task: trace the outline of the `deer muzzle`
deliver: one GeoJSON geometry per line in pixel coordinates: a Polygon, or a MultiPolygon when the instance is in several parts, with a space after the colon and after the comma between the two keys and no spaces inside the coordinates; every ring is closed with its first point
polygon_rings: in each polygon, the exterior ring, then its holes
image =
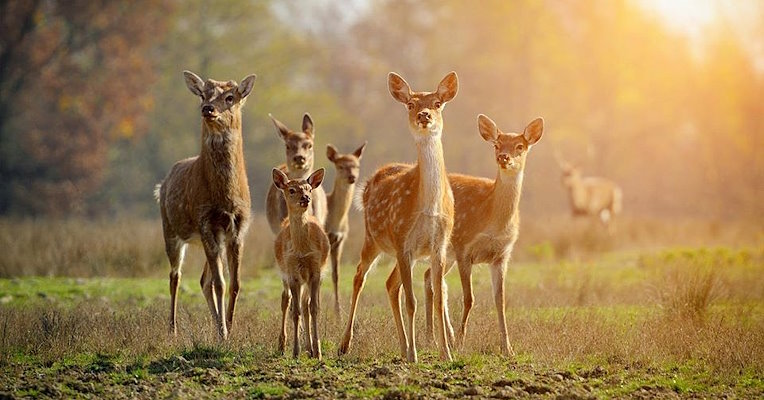
{"type": "Polygon", "coordinates": [[[305,195],[301,197],[298,203],[301,207],[306,208],[309,206],[310,201],[310,197],[306,195],[305,195]]]}

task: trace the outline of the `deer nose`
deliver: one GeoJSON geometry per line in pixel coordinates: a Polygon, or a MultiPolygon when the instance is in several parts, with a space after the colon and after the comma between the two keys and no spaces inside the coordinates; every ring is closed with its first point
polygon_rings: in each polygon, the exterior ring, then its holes
{"type": "Polygon", "coordinates": [[[211,116],[214,112],[214,107],[211,105],[204,105],[202,108],[202,112],[203,116],[211,116]]]}
{"type": "Polygon", "coordinates": [[[301,155],[298,155],[293,158],[293,160],[298,164],[303,164],[305,161],[305,157],[301,155]]]}
{"type": "Polygon", "coordinates": [[[419,122],[424,122],[422,123],[429,122],[433,119],[432,118],[431,114],[427,111],[422,111],[417,114],[417,118],[419,122]]]}
{"type": "Polygon", "coordinates": [[[348,177],[348,181],[350,184],[354,184],[356,181],[357,177],[352,175],[348,177]]]}
{"type": "Polygon", "coordinates": [[[509,162],[509,156],[506,154],[499,154],[497,157],[497,161],[498,161],[505,164],[509,162]]]}

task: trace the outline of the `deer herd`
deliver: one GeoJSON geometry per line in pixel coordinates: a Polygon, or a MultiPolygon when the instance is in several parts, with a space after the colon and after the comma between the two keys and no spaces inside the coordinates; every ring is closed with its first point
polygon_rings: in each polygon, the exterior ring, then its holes
{"type": "MultiPolygon", "coordinates": [[[[409,130],[416,146],[417,158],[415,164],[391,163],[381,167],[363,183],[359,181],[360,163],[366,143],[346,155],[329,143],[326,154],[336,171],[332,193],[327,195],[322,188],[325,169],[313,170],[315,129],[312,117],[305,113],[300,131],[294,131],[269,114],[286,148],[286,163],[274,168],[266,199],[266,217],[275,237],[274,252],[283,284],[281,300],[282,322],[277,349],[283,354],[287,339],[287,320],[291,317],[293,356],[300,356],[300,330],[303,334],[305,347],[311,357],[321,358],[318,320],[321,277],[331,259],[335,314],[340,312],[338,277],[343,247],[349,232],[348,213],[352,202],[363,212],[365,225],[364,240],[354,279],[347,323],[338,347],[339,356],[347,353],[351,346],[357,309],[368,272],[383,252],[395,258],[395,266],[385,282],[403,360],[417,362],[415,318],[417,303],[413,288],[413,267],[417,260],[427,260],[429,268],[424,272],[426,337],[436,342],[441,360],[451,360],[451,347],[462,345],[474,299],[471,274],[473,264],[489,264],[503,355],[514,355],[509,341],[505,316],[505,273],[519,230],[519,206],[527,155],[543,135],[544,119],[534,119],[519,133],[502,132],[490,118],[480,113],[477,119],[479,136],[492,146],[497,173],[494,180],[446,172],[442,141],[444,106],[456,97],[459,85],[455,72],[448,73],[431,93],[414,91],[400,75],[390,72],[387,86],[392,97],[407,109],[409,130]],[[457,263],[464,299],[459,330],[455,336],[447,305],[447,287],[443,276],[457,263]],[[400,310],[403,296],[405,314],[400,310]]],[[[166,253],[170,264],[170,331],[177,334],[177,298],[185,249],[190,242],[201,243],[206,259],[200,282],[220,339],[226,340],[232,328],[236,302],[240,288],[240,270],[243,242],[250,222],[251,202],[243,153],[242,108],[254,86],[255,75],[246,76],[240,84],[201,78],[190,71],[183,72],[187,88],[201,99],[201,149],[199,155],[177,162],[154,192],[160,206],[166,253]],[[228,303],[224,313],[225,294],[224,265],[229,269],[228,303]]],[[[558,158],[574,215],[595,215],[606,225],[621,208],[621,191],[614,183],[600,178],[583,178],[579,170],[558,158]]]]}

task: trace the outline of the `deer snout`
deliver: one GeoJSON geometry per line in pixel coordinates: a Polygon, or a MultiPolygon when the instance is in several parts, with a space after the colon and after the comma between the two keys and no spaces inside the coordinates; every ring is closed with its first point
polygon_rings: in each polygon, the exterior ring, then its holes
{"type": "Polygon", "coordinates": [[[300,165],[305,163],[306,159],[304,156],[300,155],[297,155],[293,157],[293,161],[297,164],[300,165]]]}
{"type": "Polygon", "coordinates": [[[309,205],[310,201],[310,196],[306,195],[302,195],[299,201],[299,205],[302,207],[306,208],[309,205]]]}
{"type": "Polygon", "coordinates": [[[432,122],[432,116],[430,112],[426,110],[422,111],[417,114],[417,122],[424,125],[430,122],[432,122]]]}
{"type": "Polygon", "coordinates": [[[201,110],[203,116],[205,117],[209,117],[213,116],[214,112],[215,111],[213,106],[208,104],[209,105],[204,105],[201,110]]]}
{"type": "Polygon", "coordinates": [[[349,175],[351,176],[348,176],[348,181],[350,184],[354,184],[356,182],[357,178],[357,177],[353,175],[349,175]]]}
{"type": "Polygon", "coordinates": [[[502,153],[496,156],[497,163],[503,168],[505,168],[510,164],[511,160],[510,156],[508,154],[502,153]]]}

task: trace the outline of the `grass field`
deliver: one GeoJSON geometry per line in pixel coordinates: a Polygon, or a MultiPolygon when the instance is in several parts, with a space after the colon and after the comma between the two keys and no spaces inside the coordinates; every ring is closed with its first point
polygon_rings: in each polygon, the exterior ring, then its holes
{"type": "MultiPolygon", "coordinates": [[[[0,287],[0,397],[167,398],[397,398],[530,397],[573,399],[622,397],[641,398],[761,398],[764,394],[764,246],[759,228],[738,228],[699,223],[668,224],[634,221],[624,223],[613,237],[578,223],[524,226],[516,258],[507,274],[507,310],[510,339],[518,356],[510,360],[497,355],[499,344],[488,269],[476,266],[474,276],[476,301],[464,347],[456,350],[454,362],[438,362],[436,347],[425,338],[421,266],[415,270],[415,287],[420,306],[416,316],[421,363],[414,365],[401,362],[383,284],[391,265],[385,260],[372,270],[361,300],[353,346],[347,356],[338,359],[335,350],[347,318],[332,312],[329,279],[324,279],[320,323],[324,361],[276,355],[281,282],[270,266],[270,238],[254,227],[245,254],[245,278],[230,341],[219,344],[198,284],[200,261],[198,250],[191,252],[181,284],[178,338],[166,334],[169,302],[167,272],[157,223],[139,222],[119,228],[105,222],[0,221],[0,245],[9,250],[2,256],[0,287]]],[[[451,315],[456,326],[461,315],[461,291],[456,274],[448,274],[451,315]]],[[[348,302],[356,252],[351,244],[341,278],[342,300],[348,302]]]]}

